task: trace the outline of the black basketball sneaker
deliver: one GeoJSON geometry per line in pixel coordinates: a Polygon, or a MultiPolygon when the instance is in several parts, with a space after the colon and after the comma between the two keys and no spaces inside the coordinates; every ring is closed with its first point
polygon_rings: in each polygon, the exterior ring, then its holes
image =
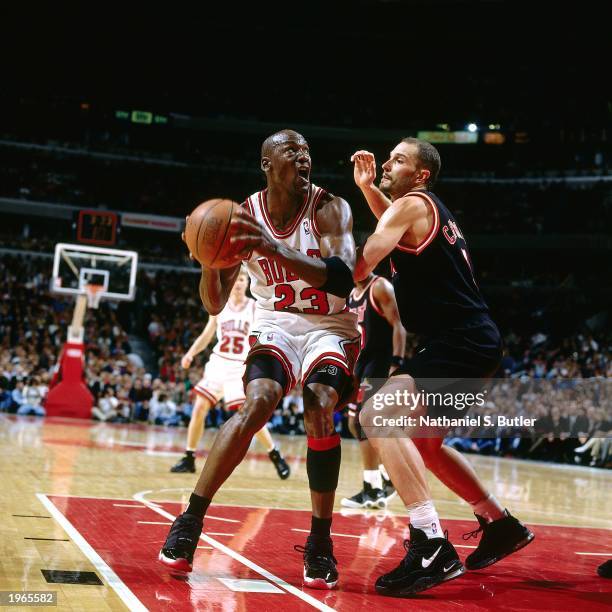
{"type": "Polygon", "coordinates": [[[176,473],[195,473],[196,470],[195,465],[195,459],[194,455],[184,455],[170,470],[171,472],[176,473]]]}
{"type": "Polygon", "coordinates": [[[305,547],[295,545],[294,550],[303,553],[304,564],[303,581],[304,586],[315,589],[333,589],[336,585],[338,581],[338,573],[336,567],[337,561],[333,555],[333,543],[331,538],[322,538],[310,535],[307,539],[305,547]]]}
{"type": "Polygon", "coordinates": [[[270,459],[275,467],[279,477],[283,480],[288,478],[290,474],[290,468],[286,461],[280,454],[277,448],[275,448],[268,453],[270,459]]]}
{"type": "Polygon", "coordinates": [[[536,535],[505,509],[506,516],[493,522],[487,523],[483,517],[475,515],[480,525],[478,529],[463,535],[463,539],[467,540],[473,537],[477,537],[478,533],[482,532],[482,536],[477,549],[466,558],[466,567],[470,570],[482,569],[499,561],[529,544],[536,535]]]}
{"type": "Polygon", "coordinates": [[[428,539],[426,534],[421,530],[410,526],[410,540],[406,540],[404,544],[407,554],[397,567],[390,572],[379,577],[376,582],[375,587],[379,594],[396,597],[407,597],[433,587],[443,582],[456,578],[465,573],[465,569],[459,558],[455,549],[446,537],[428,539]]]}
{"type": "Polygon", "coordinates": [[[597,572],[600,577],[611,579],[612,577],[612,559],[605,562],[598,567],[597,572]]]}
{"type": "Polygon", "coordinates": [[[192,569],[193,557],[196,550],[200,535],[202,531],[203,521],[199,518],[191,514],[183,513],[176,518],[172,526],[158,557],[159,561],[166,566],[178,572],[190,572],[192,569]]]}
{"type": "Polygon", "coordinates": [[[342,507],[354,508],[377,509],[385,508],[387,504],[386,496],[383,490],[374,488],[368,483],[364,481],[362,491],[349,498],[342,498],[341,503],[342,507]]]}

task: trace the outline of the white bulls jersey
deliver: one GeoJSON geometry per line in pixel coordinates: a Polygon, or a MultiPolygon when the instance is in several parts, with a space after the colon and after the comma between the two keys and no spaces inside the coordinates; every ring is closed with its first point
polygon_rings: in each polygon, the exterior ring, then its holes
{"type": "MultiPolygon", "coordinates": [[[[247,269],[251,280],[250,291],[257,301],[257,310],[312,315],[323,315],[338,314],[347,310],[346,300],[314,288],[283,267],[272,259],[254,253],[247,263],[247,269]]],[[[274,227],[267,208],[267,190],[258,192],[247,198],[244,206],[255,218],[267,228],[274,238],[310,257],[321,257],[320,246],[320,235],[316,222],[316,212],[319,203],[326,192],[312,183],[302,207],[291,226],[283,230],[279,230],[274,227]]]]}
{"type": "Polygon", "coordinates": [[[218,342],[214,347],[212,352],[221,357],[235,361],[244,362],[249,350],[249,344],[248,340],[249,334],[253,325],[256,301],[250,298],[246,298],[246,301],[240,309],[234,309],[229,300],[224,308],[217,316],[216,322],[217,326],[217,334],[218,342]]]}

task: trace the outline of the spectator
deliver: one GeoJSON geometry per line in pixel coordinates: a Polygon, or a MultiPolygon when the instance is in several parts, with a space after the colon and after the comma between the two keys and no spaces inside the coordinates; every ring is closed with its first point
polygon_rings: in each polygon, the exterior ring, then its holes
{"type": "Polygon", "coordinates": [[[181,418],[179,414],[177,414],[177,407],[175,403],[164,393],[160,392],[153,395],[150,404],[150,421],[157,425],[178,426],[181,422],[181,418]]]}
{"type": "Polygon", "coordinates": [[[42,396],[37,379],[33,379],[28,385],[23,388],[23,402],[17,410],[17,415],[23,415],[45,416],[45,411],[41,404],[42,400],[42,396]]]}
{"type": "Polygon", "coordinates": [[[113,389],[109,386],[105,390],[102,397],[98,400],[98,404],[92,410],[92,415],[94,419],[104,422],[107,421],[113,421],[118,415],[117,409],[119,406],[119,401],[114,395],[113,389]]]}

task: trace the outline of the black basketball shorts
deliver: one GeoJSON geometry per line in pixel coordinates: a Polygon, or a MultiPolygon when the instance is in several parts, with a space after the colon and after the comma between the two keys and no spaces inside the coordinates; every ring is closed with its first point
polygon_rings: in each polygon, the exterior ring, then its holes
{"type": "MultiPolygon", "coordinates": [[[[395,371],[393,375],[408,374],[415,379],[417,390],[432,393],[475,393],[482,392],[486,381],[494,375],[498,369],[502,358],[502,340],[496,325],[488,316],[484,315],[458,327],[442,331],[425,339],[412,358],[408,359],[402,368],[395,371]]],[[[428,413],[432,416],[460,416],[454,406],[428,405],[428,413]]]]}

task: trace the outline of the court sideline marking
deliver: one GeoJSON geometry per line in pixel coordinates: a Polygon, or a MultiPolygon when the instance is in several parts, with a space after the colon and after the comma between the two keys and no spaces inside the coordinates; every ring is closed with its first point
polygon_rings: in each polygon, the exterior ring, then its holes
{"type": "MultiPolygon", "coordinates": [[[[334,612],[333,609],[278,577],[274,575],[245,557],[212,538],[203,533],[199,537],[204,541],[224,553],[251,569],[279,587],[301,599],[315,608],[323,612],[334,612]]],[[[152,491],[139,491],[132,496],[135,500],[148,506],[154,511],[168,519],[174,521],[176,517],[161,508],[150,505],[144,496],[152,491]]]]}
{"type": "Polygon", "coordinates": [[[67,534],[105,579],[108,584],[116,593],[130,611],[145,612],[149,612],[146,608],[127,586],[112,569],[98,554],[66,517],[48,498],[46,494],[36,493],[36,496],[67,534]]]}

